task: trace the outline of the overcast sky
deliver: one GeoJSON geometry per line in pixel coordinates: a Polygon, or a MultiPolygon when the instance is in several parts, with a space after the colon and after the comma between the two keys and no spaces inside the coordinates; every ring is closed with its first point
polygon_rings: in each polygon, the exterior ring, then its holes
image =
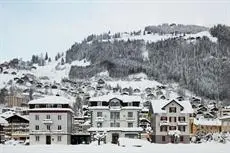
{"type": "Polygon", "coordinates": [[[107,1],[103,0],[99,1],[80,1],[66,0],[65,2],[60,0],[49,0],[45,2],[44,0],[0,0],[0,63],[1,61],[15,57],[20,57],[27,60],[31,58],[32,54],[38,54],[48,52],[52,57],[58,52],[63,52],[70,48],[73,43],[83,40],[88,35],[93,33],[112,32],[120,32],[124,31],[137,30],[147,25],[154,25],[164,23],[171,23],[194,24],[210,26],[220,23],[230,25],[230,0],[203,0],[199,1],[185,0],[157,0],[147,0],[135,0],[117,1],[113,0],[107,1]]]}

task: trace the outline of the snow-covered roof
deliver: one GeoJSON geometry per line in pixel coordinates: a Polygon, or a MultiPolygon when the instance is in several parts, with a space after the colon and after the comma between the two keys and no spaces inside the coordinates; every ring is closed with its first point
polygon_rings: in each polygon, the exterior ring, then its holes
{"type": "Polygon", "coordinates": [[[125,128],[119,127],[104,127],[100,128],[92,127],[88,129],[89,132],[100,131],[128,131],[135,132],[139,132],[143,131],[143,128],[139,127],[123,127],[125,128]]]}
{"type": "Polygon", "coordinates": [[[4,118],[0,117],[0,125],[7,125],[8,123],[4,118]]]}
{"type": "Polygon", "coordinates": [[[5,112],[1,114],[0,113],[0,117],[7,118],[11,117],[12,116],[16,113],[12,111],[7,111],[5,112]]]}
{"type": "Polygon", "coordinates": [[[95,97],[90,98],[89,101],[104,101],[109,102],[110,100],[115,98],[123,101],[124,102],[132,102],[137,101],[141,102],[141,97],[139,96],[121,95],[107,94],[109,95],[106,95],[95,97]]]}
{"type": "Polygon", "coordinates": [[[229,119],[230,119],[230,115],[226,115],[228,116],[224,116],[220,118],[220,120],[229,119]]]}
{"type": "Polygon", "coordinates": [[[194,122],[192,122],[196,125],[200,125],[213,126],[221,126],[221,120],[217,119],[209,119],[201,118],[199,119],[194,119],[194,122]]]}
{"type": "Polygon", "coordinates": [[[159,100],[154,100],[151,102],[152,108],[154,113],[166,113],[166,110],[163,109],[163,107],[170,103],[174,100],[177,103],[183,107],[183,111],[182,109],[181,113],[192,113],[194,112],[191,104],[189,101],[179,101],[175,99],[169,99],[171,100],[164,99],[166,100],[161,99],[159,100]]]}
{"type": "Polygon", "coordinates": [[[72,101],[64,97],[58,96],[46,96],[48,97],[41,98],[34,100],[31,101],[27,104],[70,104],[71,106],[72,102],[72,101]]]}
{"type": "Polygon", "coordinates": [[[58,112],[59,111],[68,111],[74,113],[72,109],[70,108],[36,108],[34,109],[29,109],[30,112],[35,111],[39,111],[43,112],[52,111],[58,112]]]}
{"type": "Polygon", "coordinates": [[[0,113],[0,118],[2,118],[6,119],[11,117],[15,115],[16,115],[24,119],[29,121],[29,119],[28,115],[21,115],[12,111],[9,111],[5,112],[1,114],[0,113]]]}

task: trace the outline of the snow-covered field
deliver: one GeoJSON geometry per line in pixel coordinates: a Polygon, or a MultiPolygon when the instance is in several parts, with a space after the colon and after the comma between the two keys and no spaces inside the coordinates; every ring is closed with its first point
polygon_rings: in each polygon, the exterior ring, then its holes
{"type": "Polygon", "coordinates": [[[230,144],[211,143],[195,144],[146,144],[141,147],[137,147],[129,146],[124,147],[115,145],[109,144],[98,146],[94,143],[95,144],[85,145],[55,145],[47,146],[43,145],[31,146],[26,146],[18,145],[14,146],[10,145],[0,145],[0,153],[113,153],[152,153],[205,153],[229,153],[230,144]]]}

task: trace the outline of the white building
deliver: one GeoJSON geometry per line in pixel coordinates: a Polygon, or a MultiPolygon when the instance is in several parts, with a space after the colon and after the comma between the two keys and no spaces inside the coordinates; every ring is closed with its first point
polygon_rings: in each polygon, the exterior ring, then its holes
{"type": "Polygon", "coordinates": [[[103,96],[90,98],[89,101],[89,109],[91,112],[91,127],[88,131],[90,132],[92,136],[99,132],[100,133],[106,133],[106,142],[117,143],[118,137],[140,138],[140,133],[143,129],[139,126],[139,113],[141,110],[140,104],[141,100],[141,98],[137,96],[119,95],[105,95],[103,96]]]}
{"type": "Polygon", "coordinates": [[[69,144],[71,143],[72,123],[72,116],[73,112],[71,107],[72,105],[71,101],[63,97],[55,96],[49,96],[47,97],[30,101],[29,104],[30,109],[29,112],[30,123],[29,127],[30,131],[30,144],[69,144]]]}
{"type": "Polygon", "coordinates": [[[190,123],[190,116],[193,112],[192,106],[191,105],[189,101],[179,101],[175,99],[168,100],[164,99],[166,100],[153,100],[151,104],[150,110],[151,114],[151,124],[153,132],[153,134],[152,141],[156,143],[189,143],[190,141],[190,123]]]}

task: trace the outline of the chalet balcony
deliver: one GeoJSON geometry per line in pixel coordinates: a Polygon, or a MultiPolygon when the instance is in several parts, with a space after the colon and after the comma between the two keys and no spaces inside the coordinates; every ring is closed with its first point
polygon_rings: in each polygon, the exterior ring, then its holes
{"type": "Polygon", "coordinates": [[[104,117],[96,117],[96,120],[94,121],[99,122],[103,122],[104,121],[104,117]]]}
{"type": "Polygon", "coordinates": [[[53,124],[53,121],[50,119],[44,119],[43,122],[43,124],[53,124]]]}
{"type": "Polygon", "coordinates": [[[169,121],[165,120],[161,120],[160,122],[160,126],[166,125],[170,125],[169,121]]]}

